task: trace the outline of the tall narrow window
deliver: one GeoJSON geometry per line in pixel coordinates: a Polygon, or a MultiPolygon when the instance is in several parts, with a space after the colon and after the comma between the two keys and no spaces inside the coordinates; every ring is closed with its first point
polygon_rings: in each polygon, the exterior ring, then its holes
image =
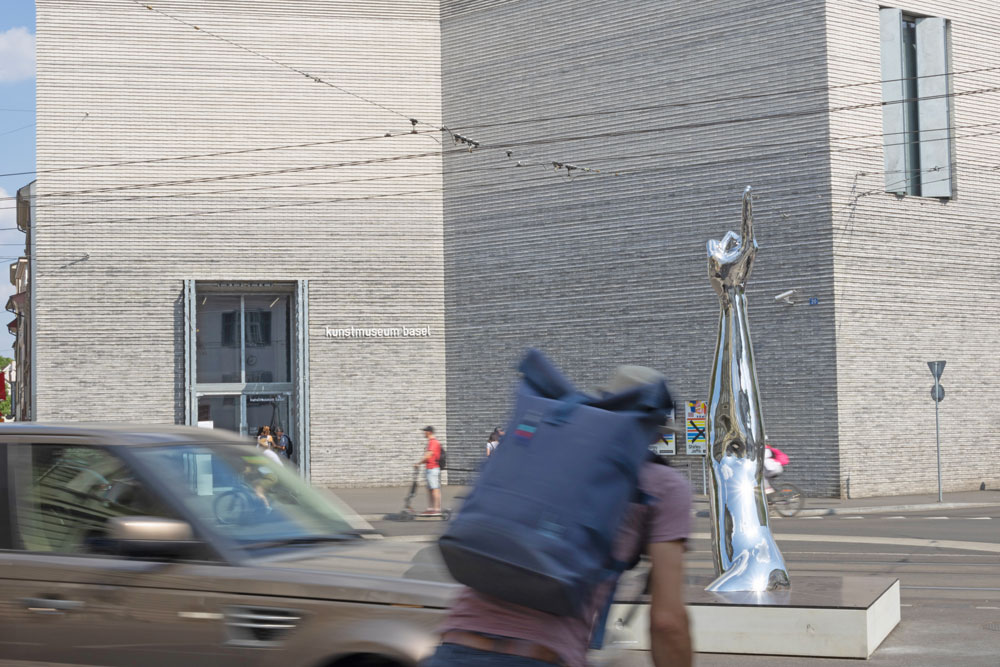
{"type": "Polygon", "coordinates": [[[885,177],[885,187],[888,192],[931,197],[952,197],[950,87],[948,61],[947,20],[938,18],[920,18],[908,16],[898,9],[880,9],[885,177]]]}

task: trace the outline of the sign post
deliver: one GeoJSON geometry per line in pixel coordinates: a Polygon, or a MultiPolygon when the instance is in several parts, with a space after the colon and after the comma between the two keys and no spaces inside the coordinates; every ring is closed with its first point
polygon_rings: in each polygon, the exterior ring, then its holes
{"type": "Polygon", "coordinates": [[[945,394],[943,386],[940,383],[940,379],[947,361],[931,361],[927,364],[934,379],[934,384],[931,390],[931,395],[935,403],[936,446],[937,466],[938,496],[938,501],[943,503],[943,495],[941,465],[940,450],[939,405],[943,399],[945,394]]]}
{"type": "Polygon", "coordinates": [[[708,407],[705,401],[687,401],[686,410],[686,454],[701,456],[703,489],[708,494],[707,484],[706,457],[708,453],[707,444],[707,427],[708,407]]]}

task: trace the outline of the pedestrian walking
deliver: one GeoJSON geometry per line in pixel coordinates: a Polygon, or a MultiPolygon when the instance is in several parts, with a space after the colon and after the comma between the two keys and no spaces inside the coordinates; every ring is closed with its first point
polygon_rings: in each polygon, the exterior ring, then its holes
{"type": "Polygon", "coordinates": [[[495,428],[489,436],[486,446],[486,453],[487,457],[491,456],[499,444],[501,437],[501,433],[499,428],[495,428]]]}
{"type": "Polygon", "coordinates": [[[424,464],[426,471],[426,478],[430,505],[423,514],[432,515],[441,513],[441,494],[440,485],[441,469],[440,465],[442,450],[441,444],[434,436],[435,431],[433,426],[428,425],[422,430],[426,440],[426,448],[420,461],[414,465],[417,469],[424,464]]]}
{"type": "Polygon", "coordinates": [[[293,444],[291,438],[285,433],[281,427],[278,427],[275,433],[276,437],[275,444],[275,448],[279,454],[288,460],[292,460],[293,452],[293,444]]]}

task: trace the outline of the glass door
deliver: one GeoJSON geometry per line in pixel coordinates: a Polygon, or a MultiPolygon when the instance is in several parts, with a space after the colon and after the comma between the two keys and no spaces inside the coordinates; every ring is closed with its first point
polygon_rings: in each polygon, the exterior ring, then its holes
{"type": "Polygon", "coordinates": [[[300,463],[300,473],[308,476],[308,330],[308,281],[246,282],[214,282],[185,280],[185,373],[186,381],[185,422],[192,425],[229,430],[254,438],[261,426],[268,425],[273,433],[280,427],[292,441],[293,459],[300,463]]]}
{"type": "Polygon", "coordinates": [[[279,428],[290,436],[295,432],[290,421],[290,393],[282,393],[280,394],[249,394],[244,397],[246,404],[245,430],[249,434],[254,437],[262,426],[269,426],[273,436],[279,428]]]}
{"type": "Polygon", "coordinates": [[[223,429],[241,433],[242,413],[242,396],[238,395],[198,395],[198,418],[197,425],[204,428],[212,428],[223,429]]]}

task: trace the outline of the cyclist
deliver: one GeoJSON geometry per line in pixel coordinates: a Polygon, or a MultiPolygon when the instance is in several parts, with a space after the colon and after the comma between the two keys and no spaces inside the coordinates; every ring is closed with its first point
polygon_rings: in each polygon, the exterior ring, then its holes
{"type": "Polygon", "coordinates": [[[785,454],[770,444],[766,434],[765,437],[764,481],[765,491],[768,495],[774,492],[769,480],[780,476],[789,460],[785,454]]]}
{"type": "Polygon", "coordinates": [[[252,488],[254,493],[263,503],[267,511],[272,510],[268,497],[268,493],[278,482],[278,478],[273,469],[282,466],[280,457],[266,444],[263,448],[263,454],[267,461],[262,464],[260,456],[248,457],[243,457],[246,463],[243,472],[244,481],[252,488]]]}

